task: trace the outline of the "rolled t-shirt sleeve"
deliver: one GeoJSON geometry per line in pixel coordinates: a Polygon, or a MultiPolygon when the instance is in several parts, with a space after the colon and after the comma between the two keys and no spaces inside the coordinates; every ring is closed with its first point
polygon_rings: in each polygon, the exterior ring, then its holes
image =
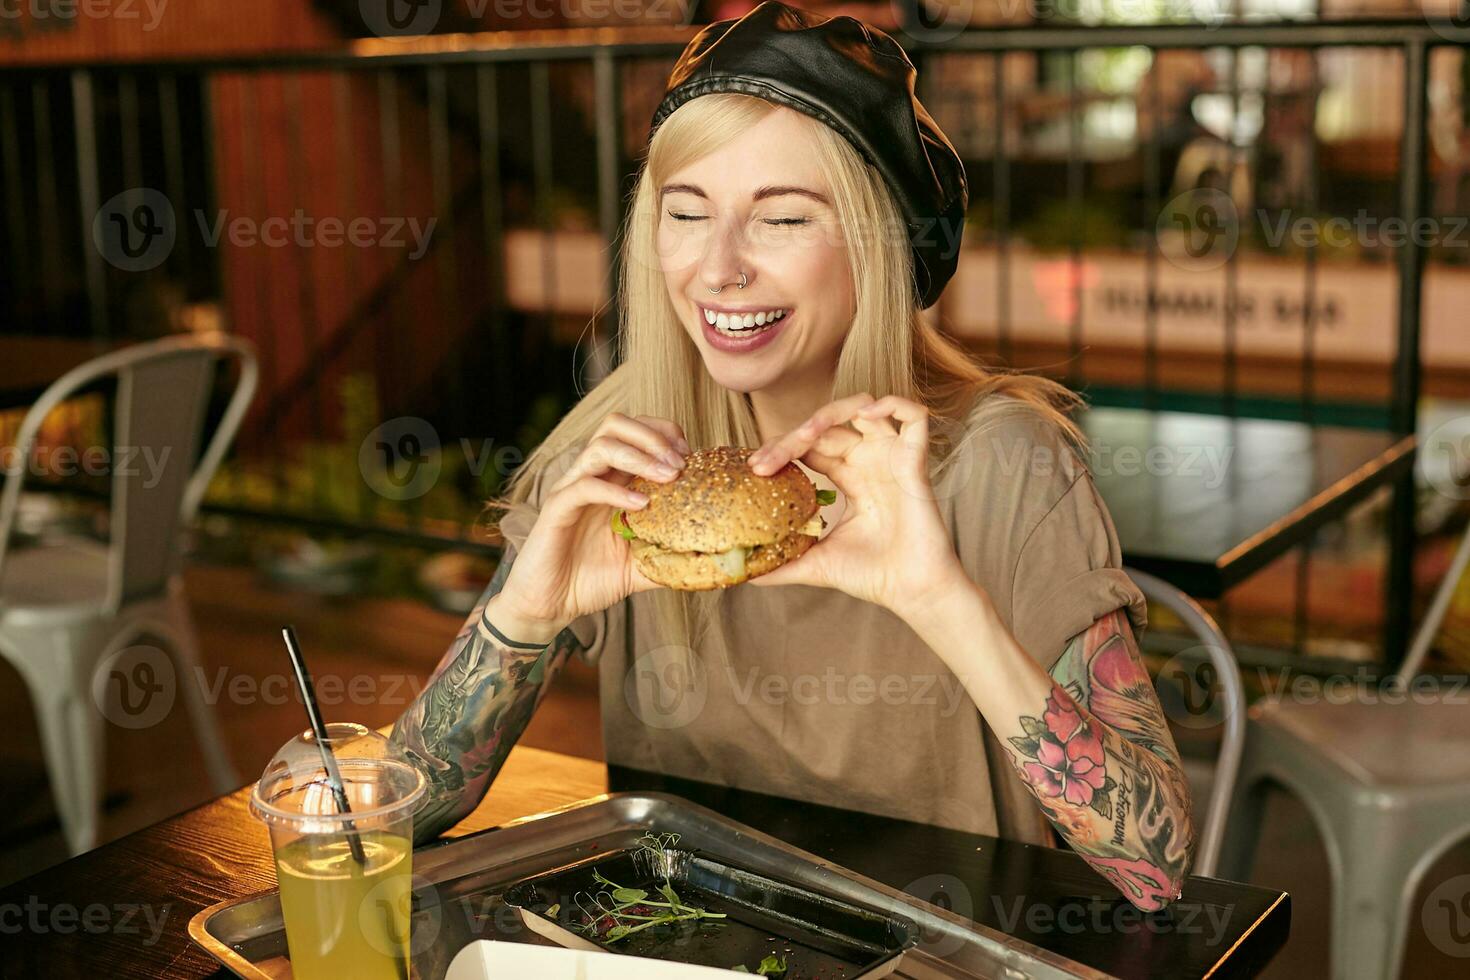
{"type": "Polygon", "coordinates": [[[1114,524],[1089,474],[1081,473],[1026,537],[1016,561],[1011,593],[1012,631],[1021,646],[1049,671],[1060,657],[1069,641],[1106,614],[1125,607],[1136,636],[1147,626],[1145,597],[1122,568],[1122,558],[1114,524]]]}

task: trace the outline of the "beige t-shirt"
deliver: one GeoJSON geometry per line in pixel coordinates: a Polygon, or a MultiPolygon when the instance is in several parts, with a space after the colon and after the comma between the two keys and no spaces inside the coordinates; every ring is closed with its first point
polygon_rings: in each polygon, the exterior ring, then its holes
{"type": "MultiPolygon", "coordinates": [[[[813,802],[1035,843],[1053,844],[1050,827],[953,672],[892,612],[834,590],[795,585],[761,588],[744,585],[722,591],[719,620],[694,655],[660,633],[651,593],[640,593],[570,624],[599,668],[602,721],[608,762],[813,802]]],[[[950,430],[957,447],[932,476],[936,495],[957,553],[971,579],[986,589],[1021,646],[1049,670],[1073,636],[1112,610],[1126,606],[1136,631],[1146,626],[1144,597],[1122,570],[1115,527],[1088,474],[1053,426],[1015,399],[992,395],[950,430]]],[[[501,531],[519,549],[534,522],[535,506],[521,506],[503,518],[501,531]]],[[[560,472],[542,474],[531,497],[539,507],[541,489],[554,483],[560,472]]],[[[846,501],[824,509],[830,524],[846,501]]]]}

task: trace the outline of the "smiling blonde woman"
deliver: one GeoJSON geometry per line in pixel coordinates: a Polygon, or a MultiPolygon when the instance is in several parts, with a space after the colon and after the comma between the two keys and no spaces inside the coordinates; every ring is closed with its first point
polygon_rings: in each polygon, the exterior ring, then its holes
{"type": "Polygon", "coordinates": [[[513,478],[501,503],[506,553],[494,580],[392,737],[429,776],[431,803],[415,825],[420,840],[436,835],[477,806],[559,667],[575,654],[598,666],[608,762],[969,831],[1053,845],[1052,827],[1140,909],[1159,909],[1177,897],[1194,848],[1188,786],[1134,636],[1146,624],[1143,596],[1121,570],[1116,531],[1082,461],[1071,392],[1043,378],[986,370],[940,334],[926,314],[954,271],[968,192],[958,155],[913,95],[913,67],[892,37],[848,17],[821,17],[769,0],[743,17],[703,28],[677,62],[656,118],[622,238],[620,365],[569,412],[513,478]],[[730,590],[673,593],[642,577],[609,520],[615,509],[643,507],[631,479],[673,480],[692,447],[759,446],[748,465],[764,476],[793,461],[839,500],[823,511],[831,526],[802,558],[730,590]]]}

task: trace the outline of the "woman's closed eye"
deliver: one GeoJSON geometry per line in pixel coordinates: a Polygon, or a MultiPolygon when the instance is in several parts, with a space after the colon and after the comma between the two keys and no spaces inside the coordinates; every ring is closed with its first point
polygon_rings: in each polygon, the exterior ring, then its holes
{"type": "MultiPolygon", "coordinates": [[[[799,218],[780,218],[762,219],[766,224],[776,226],[795,226],[807,224],[810,219],[803,217],[799,218]]],[[[667,212],[672,219],[679,221],[700,221],[707,220],[707,216],[672,212],[667,212]]]]}

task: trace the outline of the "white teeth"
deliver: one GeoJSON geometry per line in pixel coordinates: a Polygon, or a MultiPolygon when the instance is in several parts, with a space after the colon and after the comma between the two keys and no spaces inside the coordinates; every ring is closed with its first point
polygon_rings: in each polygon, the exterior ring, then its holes
{"type": "Polygon", "coordinates": [[[734,314],[720,313],[707,308],[703,310],[706,322],[720,331],[735,335],[762,327],[783,318],[787,314],[785,310],[764,311],[753,314],[734,314]]]}

